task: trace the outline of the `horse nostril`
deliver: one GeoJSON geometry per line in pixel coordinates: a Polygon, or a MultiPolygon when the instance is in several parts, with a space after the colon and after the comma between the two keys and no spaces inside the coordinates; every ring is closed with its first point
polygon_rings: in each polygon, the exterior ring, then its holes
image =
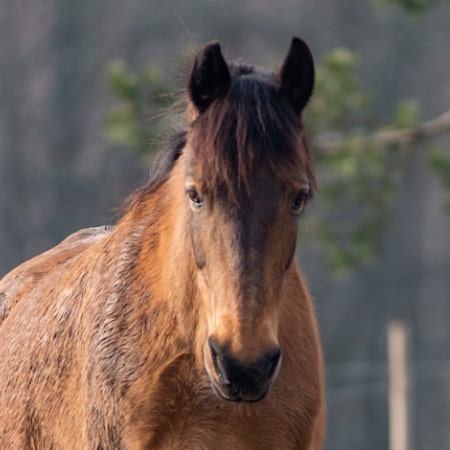
{"type": "Polygon", "coordinates": [[[282,352],[280,348],[279,348],[270,354],[266,356],[266,363],[267,371],[266,375],[268,380],[272,378],[278,368],[281,358],[282,352]]]}
{"type": "Polygon", "coordinates": [[[210,350],[211,358],[214,368],[219,379],[223,382],[228,382],[226,371],[224,364],[223,359],[221,355],[222,351],[216,341],[211,337],[208,338],[208,343],[210,350]]]}
{"type": "Polygon", "coordinates": [[[218,357],[219,352],[220,354],[220,350],[219,346],[215,340],[211,337],[208,338],[208,343],[210,350],[212,360],[214,364],[216,364],[218,357]]]}
{"type": "Polygon", "coordinates": [[[208,344],[210,349],[211,355],[213,359],[217,358],[218,348],[217,344],[213,338],[209,336],[208,340],[208,344]]]}

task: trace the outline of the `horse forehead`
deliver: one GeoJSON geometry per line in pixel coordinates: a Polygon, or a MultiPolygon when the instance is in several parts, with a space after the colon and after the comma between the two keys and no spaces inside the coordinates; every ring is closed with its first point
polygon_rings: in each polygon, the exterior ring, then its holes
{"type": "MultiPolygon", "coordinates": [[[[260,154],[255,157],[249,167],[244,167],[244,173],[240,173],[241,166],[236,165],[231,172],[229,169],[231,163],[225,167],[217,167],[216,173],[218,174],[213,181],[208,177],[209,171],[203,169],[207,166],[214,166],[215,164],[209,160],[205,159],[201,153],[194,154],[190,150],[186,154],[185,179],[204,185],[214,192],[226,191],[229,193],[233,192],[238,194],[253,194],[261,190],[266,190],[278,186],[289,185],[298,178],[301,181],[304,177],[299,176],[303,171],[299,168],[292,168],[292,170],[282,166],[279,167],[271,161],[260,154]]],[[[247,149],[241,149],[243,153],[247,149]]]]}
{"type": "Polygon", "coordinates": [[[237,216],[247,222],[251,220],[262,220],[265,218],[269,218],[275,214],[277,207],[288,183],[274,171],[264,167],[251,173],[242,181],[237,181],[227,184],[223,183],[223,188],[217,190],[216,196],[222,204],[228,205],[231,209],[237,213],[237,216]]]}

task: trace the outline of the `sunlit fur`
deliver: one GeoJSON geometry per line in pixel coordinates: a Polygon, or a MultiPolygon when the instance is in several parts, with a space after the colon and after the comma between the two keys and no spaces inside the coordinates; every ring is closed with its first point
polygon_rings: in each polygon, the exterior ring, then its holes
{"type": "Polygon", "coordinates": [[[230,94],[218,100],[163,148],[148,185],[132,196],[121,220],[114,228],[101,227],[79,231],[47,252],[19,266],[0,281],[0,449],[64,449],[282,449],[317,450],[322,448],[325,416],[322,365],[318,333],[311,299],[293,256],[299,215],[292,214],[292,200],[299,189],[312,194],[315,184],[311,160],[300,118],[292,112],[277,88],[276,79],[243,66],[233,66],[230,94]],[[238,365],[249,366],[275,348],[282,348],[282,361],[261,396],[223,399],[229,394],[214,367],[208,342],[212,337],[238,365]],[[194,186],[202,195],[202,207],[195,209],[185,191],[194,186]]]}

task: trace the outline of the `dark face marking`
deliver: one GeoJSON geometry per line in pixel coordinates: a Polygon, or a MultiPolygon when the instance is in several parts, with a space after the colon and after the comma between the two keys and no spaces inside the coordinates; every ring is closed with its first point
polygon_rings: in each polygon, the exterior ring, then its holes
{"type": "Polygon", "coordinates": [[[281,354],[278,342],[278,325],[280,305],[283,297],[283,285],[294,256],[298,217],[316,185],[309,151],[303,131],[301,113],[311,94],[314,80],[314,69],[311,55],[304,41],[294,39],[281,69],[276,75],[259,72],[250,67],[227,64],[217,43],[206,45],[195,60],[188,86],[193,121],[187,135],[184,157],[186,166],[186,201],[189,206],[189,231],[196,268],[196,286],[205,312],[203,356],[206,370],[219,397],[235,401],[256,401],[264,396],[276,374],[281,354]],[[258,385],[255,391],[248,387],[258,385]]]}
{"type": "MultiPolygon", "coordinates": [[[[223,276],[235,277],[234,283],[242,299],[252,297],[249,293],[256,290],[264,290],[265,278],[282,277],[284,272],[291,264],[295,249],[299,211],[292,209],[298,195],[296,188],[277,177],[271,168],[262,161],[255,169],[249,184],[230,193],[225,184],[215,191],[203,190],[204,183],[198,182],[200,176],[192,177],[192,168],[188,171],[190,175],[186,181],[186,189],[187,201],[190,205],[190,216],[189,223],[192,246],[197,268],[203,270],[205,277],[211,280],[223,275],[213,274],[218,266],[224,271],[223,276]]],[[[307,185],[303,184],[302,193],[308,189],[307,185]]]]}

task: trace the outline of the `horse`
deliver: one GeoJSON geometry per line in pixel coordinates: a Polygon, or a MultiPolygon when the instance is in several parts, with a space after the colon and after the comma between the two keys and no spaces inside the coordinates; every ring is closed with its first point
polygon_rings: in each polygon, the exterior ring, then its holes
{"type": "Polygon", "coordinates": [[[225,60],[219,42],[207,43],[195,57],[187,82],[185,129],[174,132],[155,160],[148,183],[130,196],[115,226],[92,227],[74,233],[55,247],[12,270],[0,283],[0,447],[6,449],[237,449],[284,449],[317,450],[323,447],[325,416],[323,361],[317,323],[311,297],[294,257],[299,219],[317,187],[302,114],[313,92],[315,63],[307,44],[294,36],[281,68],[275,73],[225,60]]]}

